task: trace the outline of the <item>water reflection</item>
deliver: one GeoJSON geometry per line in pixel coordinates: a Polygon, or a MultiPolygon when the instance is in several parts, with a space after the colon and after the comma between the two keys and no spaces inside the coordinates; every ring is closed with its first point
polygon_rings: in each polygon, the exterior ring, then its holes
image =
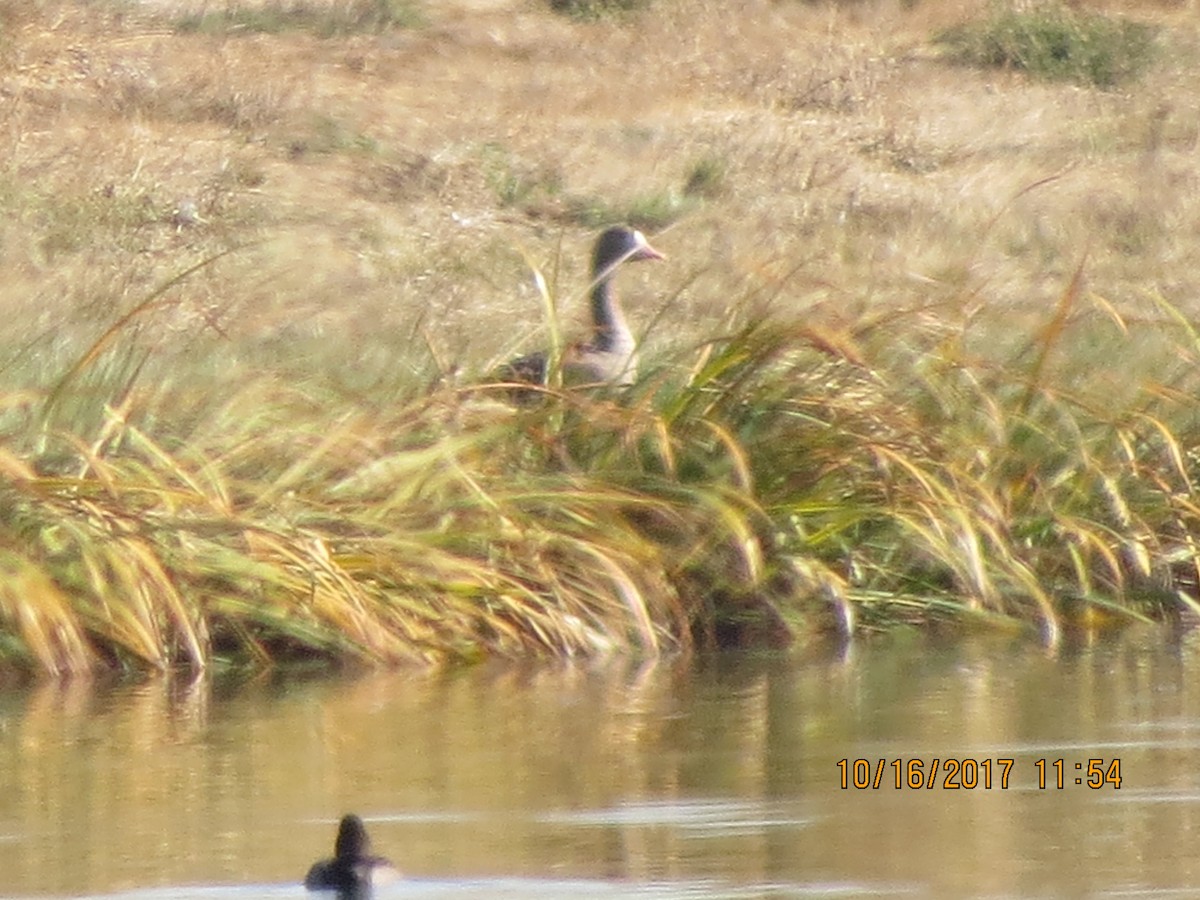
{"type": "Polygon", "coordinates": [[[5,896],[304,897],[299,881],[313,860],[325,856],[340,814],[355,810],[367,820],[375,848],[415,877],[380,897],[465,896],[729,897],[1126,895],[1185,890],[1199,883],[1189,834],[1200,811],[1198,663],[1194,645],[1166,646],[1159,634],[1049,654],[1024,642],[958,641],[942,646],[924,636],[900,635],[883,642],[791,655],[726,656],[653,665],[493,666],[434,674],[394,673],[307,679],[276,673],[249,681],[161,680],[138,685],[48,684],[0,693],[0,868],[5,896]],[[1011,761],[1006,787],[949,790],[944,781],[948,761],[1011,761]],[[1074,784],[1092,758],[1120,762],[1121,787],[1074,784]],[[842,789],[838,760],[857,761],[884,775],[878,787],[842,789]],[[943,781],[917,789],[892,783],[915,759],[926,777],[936,762],[943,781]],[[1062,759],[1063,788],[1037,784],[1062,759]]]}

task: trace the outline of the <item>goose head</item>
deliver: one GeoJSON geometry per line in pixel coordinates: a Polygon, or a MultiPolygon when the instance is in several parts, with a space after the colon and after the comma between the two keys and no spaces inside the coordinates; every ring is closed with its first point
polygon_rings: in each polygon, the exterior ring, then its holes
{"type": "Polygon", "coordinates": [[[601,234],[596,243],[593,258],[593,275],[598,279],[604,278],[623,262],[641,260],[663,260],[666,256],[651,246],[641,231],[623,226],[615,226],[609,228],[601,234]]]}

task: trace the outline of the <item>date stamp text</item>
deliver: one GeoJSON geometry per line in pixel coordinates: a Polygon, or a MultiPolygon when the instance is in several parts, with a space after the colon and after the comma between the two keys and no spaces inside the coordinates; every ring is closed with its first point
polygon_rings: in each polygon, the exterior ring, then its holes
{"type": "Polygon", "coordinates": [[[1040,758],[1018,762],[1013,758],[889,758],[844,758],[837,761],[839,783],[842,790],[910,789],[915,790],[1004,790],[1031,785],[1039,790],[1062,790],[1076,786],[1092,790],[1119,789],[1122,781],[1120,759],[1093,758],[1074,762],[1061,758],[1040,758]]]}

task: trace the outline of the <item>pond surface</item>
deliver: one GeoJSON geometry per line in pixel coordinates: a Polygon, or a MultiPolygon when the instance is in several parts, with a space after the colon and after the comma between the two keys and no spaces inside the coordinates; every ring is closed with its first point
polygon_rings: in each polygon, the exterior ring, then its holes
{"type": "Polygon", "coordinates": [[[1025,642],[951,641],[908,635],[831,650],[638,664],[622,661],[570,666],[489,666],[435,674],[406,672],[306,679],[274,674],[249,682],[168,680],[104,687],[79,682],[0,692],[0,896],[236,900],[306,897],[299,882],[311,861],[330,854],[338,817],[351,810],[364,816],[375,845],[412,876],[380,898],[487,898],[1076,897],[1195,896],[1200,883],[1200,690],[1200,643],[1153,636],[1052,653],[1025,642]]]}

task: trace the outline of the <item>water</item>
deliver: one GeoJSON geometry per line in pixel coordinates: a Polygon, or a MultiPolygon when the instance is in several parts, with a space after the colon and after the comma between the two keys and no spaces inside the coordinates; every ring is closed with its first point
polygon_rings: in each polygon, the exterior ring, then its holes
{"type": "Polygon", "coordinates": [[[349,810],[364,816],[376,847],[412,876],[380,898],[1145,897],[1194,895],[1200,880],[1193,826],[1200,814],[1200,656],[1192,642],[1170,645],[1156,634],[1052,654],[1023,642],[934,640],[910,635],[803,654],[716,657],[693,663],[491,666],[432,675],[408,672],[304,680],[277,673],[248,682],[168,681],[119,686],[72,684],[0,691],[0,896],[212,900],[306,897],[299,882],[311,861],[330,854],[338,817],[349,810]],[[920,783],[937,761],[939,775],[932,788],[895,787],[896,761],[920,783]],[[979,781],[973,790],[947,786],[947,759],[963,764],[950,783],[979,781]],[[1091,759],[1103,760],[1096,789],[1083,785],[1091,759]],[[867,785],[842,788],[842,771],[867,785]]]}

